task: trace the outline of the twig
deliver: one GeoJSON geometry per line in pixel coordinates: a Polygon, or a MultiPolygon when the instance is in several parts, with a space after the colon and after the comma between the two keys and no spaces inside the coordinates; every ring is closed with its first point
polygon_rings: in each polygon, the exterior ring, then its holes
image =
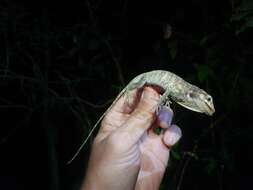
{"type": "Polygon", "coordinates": [[[187,156],[189,157],[185,159],[187,160],[185,161],[182,169],[181,174],[179,178],[179,181],[177,185],[176,190],[179,190],[181,187],[182,183],[186,168],[188,165],[190,161],[192,156],[188,155],[190,154],[184,153],[183,157],[187,156]]]}
{"type": "Polygon", "coordinates": [[[106,44],[111,55],[116,67],[118,74],[121,85],[125,86],[125,83],[122,70],[120,64],[118,60],[114,54],[113,50],[108,40],[105,40],[105,44],[106,44]]]}

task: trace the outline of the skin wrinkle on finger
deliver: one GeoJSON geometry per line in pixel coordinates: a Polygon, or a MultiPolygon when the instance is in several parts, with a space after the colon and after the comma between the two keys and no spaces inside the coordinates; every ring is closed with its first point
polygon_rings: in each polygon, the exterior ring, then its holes
{"type": "MultiPolygon", "coordinates": [[[[138,113],[133,113],[133,115],[128,119],[119,127],[115,128],[116,132],[119,136],[119,133],[125,133],[125,136],[133,137],[136,138],[136,136],[139,137],[146,129],[141,126],[145,126],[147,128],[152,124],[154,119],[154,115],[141,111],[136,112],[138,113]]],[[[137,140],[133,140],[135,141],[137,140]]]]}
{"type": "Polygon", "coordinates": [[[148,170],[144,170],[142,167],[142,169],[138,176],[138,180],[140,180],[151,177],[152,176],[159,175],[157,174],[162,175],[164,172],[164,170],[152,170],[152,172],[147,169],[148,170]]]}
{"type": "Polygon", "coordinates": [[[123,114],[117,113],[113,114],[115,115],[111,115],[110,119],[109,117],[105,117],[101,124],[101,127],[100,127],[98,135],[102,133],[99,132],[105,133],[103,132],[110,132],[110,133],[120,127],[125,120],[127,120],[127,116],[123,114]]]}
{"type": "Polygon", "coordinates": [[[160,183],[161,183],[161,178],[162,180],[163,173],[153,173],[153,175],[151,175],[151,176],[140,179],[138,177],[138,179],[135,190],[142,190],[147,189],[149,190],[160,189],[158,188],[160,183]]]}
{"type": "Polygon", "coordinates": [[[107,117],[103,120],[101,125],[102,127],[108,125],[113,125],[115,126],[113,127],[122,125],[124,121],[128,119],[129,115],[120,113],[115,113],[115,114],[110,116],[110,117],[111,118],[107,117]]]}
{"type": "Polygon", "coordinates": [[[153,173],[153,171],[158,173],[164,171],[164,167],[165,169],[167,165],[167,162],[163,162],[163,161],[157,158],[157,155],[154,155],[152,151],[151,149],[151,151],[147,151],[143,152],[142,157],[142,159],[149,159],[149,162],[146,163],[150,163],[152,164],[144,165],[143,167],[143,171],[147,172],[148,171],[152,171],[153,173]],[[158,161],[160,162],[157,162],[158,161]]]}
{"type": "Polygon", "coordinates": [[[142,153],[142,158],[141,156],[142,163],[148,163],[150,164],[145,164],[140,167],[142,167],[141,171],[139,175],[139,179],[147,178],[158,174],[162,175],[164,171],[167,166],[167,160],[169,156],[169,149],[162,143],[161,138],[162,137],[156,136],[158,135],[152,137],[154,138],[149,138],[152,133],[145,133],[141,139],[140,146],[140,150],[142,153]],[[155,154],[154,154],[153,150],[157,150],[158,148],[160,151],[160,156],[162,155],[164,156],[160,157],[155,154]],[[153,171],[151,172],[148,171],[153,171]]]}
{"type": "Polygon", "coordinates": [[[121,131],[128,132],[130,136],[132,136],[134,140],[133,143],[136,143],[142,135],[151,125],[153,123],[154,117],[153,115],[145,113],[138,113],[138,115],[131,116],[125,123],[117,132],[123,132],[121,131]]]}
{"type": "Polygon", "coordinates": [[[161,156],[162,155],[163,155],[163,159],[161,160],[156,156],[158,155],[154,155],[153,159],[158,159],[163,166],[166,167],[167,162],[163,162],[161,161],[163,160],[167,160],[165,159],[164,158],[168,157],[169,152],[168,151],[167,147],[162,143],[161,142],[161,138],[159,136],[155,136],[153,140],[149,141],[148,141],[141,146],[140,146],[143,151],[145,145],[145,149],[147,153],[149,153],[148,155],[152,154],[152,150],[160,149],[161,156]],[[157,143],[154,143],[155,142],[157,143]]]}
{"type": "Polygon", "coordinates": [[[135,119],[137,121],[139,122],[137,123],[143,123],[144,120],[148,120],[149,121],[154,119],[155,117],[154,113],[149,111],[145,111],[139,108],[136,108],[131,117],[135,119]]]}

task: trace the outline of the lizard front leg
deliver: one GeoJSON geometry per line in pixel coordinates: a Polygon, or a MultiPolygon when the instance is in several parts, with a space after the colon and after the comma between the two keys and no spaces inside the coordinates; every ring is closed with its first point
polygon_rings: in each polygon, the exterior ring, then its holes
{"type": "Polygon", "coordinates": [[[163,106],[169,107],[171,103],[169,96],[169,91],[166,90],[161,96],[158,104],[156,110],[156,112],[157,116],[162,107],[163,106]]]}

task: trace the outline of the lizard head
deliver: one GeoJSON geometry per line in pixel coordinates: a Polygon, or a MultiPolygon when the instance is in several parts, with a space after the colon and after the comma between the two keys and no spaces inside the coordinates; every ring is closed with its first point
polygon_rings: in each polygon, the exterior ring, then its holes
{"type": "Polygon", "coordinates": [[[176,102],[184,107],[193,111],[204,113],[211,116],[215,111],[215,110],[212,98],[208,93],[201,89],[196,86],[192,86],[189,90],[190,91],[185,92],[184,97],[181,101],[176,101],[176,102]]]}

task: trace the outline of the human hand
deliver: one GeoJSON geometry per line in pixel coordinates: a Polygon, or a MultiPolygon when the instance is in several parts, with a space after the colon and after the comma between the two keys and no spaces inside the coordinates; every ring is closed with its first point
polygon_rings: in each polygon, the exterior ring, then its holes
{"type": "Polygon", "coordinates": [[[170,126],[172,115],[172,111],[168,108],[163,108],[157,118],[155,114],[156,107],[159,101],[159,94],[150,87],[145,87],[139,100],[137,90],[134,90],[129,97],[122,96],[107,114],[102,122],[100,130],[94,141],[85,180],[82,186],[82,190],[91,189],[108,189],[112,190],[125,189],[158,189],[165,171],[169,157],[170,148],[178,141],[181,136],[181,130],[175,125],[170,126]],[[153,132],[153,128],[158,127],[166,128],[162,134],[157,135],[153,132]]]}

